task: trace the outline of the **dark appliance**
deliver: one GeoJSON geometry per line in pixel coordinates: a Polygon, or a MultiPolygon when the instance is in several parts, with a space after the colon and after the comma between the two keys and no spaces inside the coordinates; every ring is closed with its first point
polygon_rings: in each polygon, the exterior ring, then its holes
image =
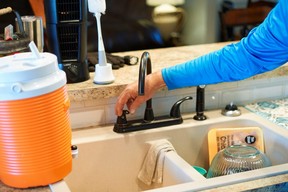
{"type": "Polygon", "coordinates": [[[67,83],[75,83],[84,81],[90,79],[88,67],[87,52],[87,8],[88,10],[87,0],[44,0],[45,13],[46,21],[46,30],[48,41],[48,51],[56,55],[58,59],[59,67],[66,72],[67,79],[67,83]]]}

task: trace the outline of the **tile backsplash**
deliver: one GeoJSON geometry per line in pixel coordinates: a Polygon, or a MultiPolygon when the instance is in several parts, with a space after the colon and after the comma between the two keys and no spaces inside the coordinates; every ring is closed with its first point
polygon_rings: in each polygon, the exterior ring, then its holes
{"type": "MultiPolygon", "coordinates": [[[[270,100],[284,98],[288,96],[288,76],[281,76],[281,77],[262,79],[249,79],[241,81],[228,83],[223,83],[212,85],[207,85],[205,89],[205,106],[207,110],[212,109],[223,108],[228,104],[232,102],[237,105],[245,105],[253,102],[270,100]]],[[[114,124],[116,120],[116,116],[114,114],[114,106],[117,99],[116,97],[106,99],[85,101],[79,102],[71,102],[70,114],[72,129],[114,124]]],[[[184,102],[181,107],[181,113],[194,113],[196,104],[196,86],[187,88],[169,91],[167,90],[160,90],[152,99],[152,104],[155,116],[169,114],[171,108],[176,101],[186,96],[193,96],[193,101],[189,100],[184,102]]],[[[143,118],[145,104],[139,108],[135,114],[126,116],[129,119],[134,119],[143,118]]]]}

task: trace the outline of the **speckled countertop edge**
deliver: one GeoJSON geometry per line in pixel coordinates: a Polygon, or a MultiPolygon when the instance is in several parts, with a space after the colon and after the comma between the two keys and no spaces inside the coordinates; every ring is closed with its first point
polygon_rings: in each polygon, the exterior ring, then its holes
{"type": "MultiPolygon", "coordinates": [[[[125,65],[121,68],[117,70],[112,70],[115,77],[115,81],[111,84],[101,85],[93,83],[94,73],[90,73],[90,79],[86,81],[78,83],[67,84],[67,88],[70,100],[73,101],[83,101],[106,98],[116,97],[122,92],[126,85],[135,81],[138,80],[139,64],[135,65],[125,65]]],[[[144,51],[148,51],[150,53],[152,65],[152,71],[158,71],[165,67],[172,66],[195,58],[210,52],[220,49],[224,46],[233,42],[225,42],[223,43],[218,43],[195,45],[176,47],[164,48],[160,49],[142,50],[126,52],[119,53],[115,53],[115,55],[123,56],[128,55],[132,55],[141,58],[141,56],[144,51]]],[[[288,75],[288,64],[286,64],[272,71],[257,75],[246,80],[254,80],[268,78],[279,77],[288,75]]]]}
{"type": "Polygon", "coordinates": [[[213,189],[205,190],[201,191],[204,192],[234,192],[238,191],[255,192],[283,192],[288,190],[288,174],[282,174],[284,175],[279,175],[266,178],[259,179],[240,183],[234,184],[228,186],[218,187],[213,189]]]}
{"type": "Polygon", "coordinates": [[[4,184],[0,181],[0,192],[51,192],[50,187],[48,186],[38,187],[34,187],[23,189],[11,187],[4,184]]]}

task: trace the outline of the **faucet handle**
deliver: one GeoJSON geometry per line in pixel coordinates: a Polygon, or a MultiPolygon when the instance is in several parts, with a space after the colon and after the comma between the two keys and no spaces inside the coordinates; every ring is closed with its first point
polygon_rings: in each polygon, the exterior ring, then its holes
{"type": "Polygon", "coordinates": [[[181,116],[180,110],[180,106],[184,101],[188,100],[192,100],[193,98],[191,96],[187,96],[177,101],[172,107],[170,111],[170,117],[176,118],[180,118],[181,116]]]}
{"type": "Polygon", "coordinates": [[[117,117],[117,119],[116,123],[119,125],[127,124],[126,114],[129,114],[129,111],[127,110],[123,110],[122,113],[122,115],[117,117]]]}

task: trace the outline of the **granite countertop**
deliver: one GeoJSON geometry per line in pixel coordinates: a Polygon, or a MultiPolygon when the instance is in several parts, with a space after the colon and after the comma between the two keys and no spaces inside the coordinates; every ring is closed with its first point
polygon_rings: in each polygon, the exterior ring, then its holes
{"type": "Polygon", "coordinates": [[[0,181],[0,192],[51,192],[50,188],[48,186],[38,187],[29,188],[25,189],[21,189],[10,187],[4,184],[0,181]]]}
{"type": "MultiPolygon", "coordinates": [[[[126,85],[137,80],[138,78],[139,64],[135,65],[127,65],[117,70],[112,70],[115,77],[115,81],[110,84],[102,85],[94,84],[93,81],[94,77],[94,73],[90,73],[90,79],[86,81],[78,83],[71,84],[67,84],[68,92],[71,102],[76,101],[83,101],[106,98],[114,97],[119,95],[126,85]]],[[[176,47],[157,49],[146,50],[150,53],[152,65],[152,71],[157,71],[163,69],[161,68],[172,66],[193,59],[209,52],[217,50],[230,43],[224,42],[226,43],[215,43],[209,44],[195,45],[176,47]]],[[[273,71],[258,75],[249,79],[254,79],[271,78],[271,77],[288,75],[288,68],[287,64],[286,64],[273,71]]],[[[121,56],[130,55],[137,56],[140,60],[142,53],[145,51],[141,50],[139,51],[135,51],[118,53],[112,54],[121,56]]]]}
{"type": "Polygon", "coordinates": [[[278,125],[279,126],[283,127],[283,128],[288,130],[288,98],[284,98],[275,100],[267,101],[263,101],[249,104],[245,106],[245,108],[258,115],[278,125]]]}
{"type": "MultiPolygon", "coordinates": [[[[102,85],[94,84],[93,81],[94,77],[94,73],[90,73],[90,79],[86,81],[78,83],[71,84],[67,84],[68,92],[71,102],[76,101],[84,101],[104,98],[117,97],[126,86],[128,84],[137,80],[138,78],[139,64],[135,65],[127,65],[117,70],[112,70],[115,77],[115,81],[110,84],[102,85]]],[[[149,52],[151,57],[152,67],[152,71],[157,71],[163,69],[161,68],[172,66],[193,59],[202,55],[219,49],[226,45],[232,42],[223,42],[221,43],[206,44],[175,47],[158,49],[144,50],[149,52]]],[[[263,74],[252,77],[249,79],[256,79],[269,78],[279,76],[288,75],[288,64],[285,64],[277,69],[263,74]]],[[[128,55],[137,56],[140,60],[143,50],[138,50],[140,51],[135,51],[118,53],[112,54],[114,55],[123,56],[128,55]]]]}
{"type": "Polygon", "coordinates": [[[254,192],[283,192],[287,191],[288,187],[288,174],[282,174],[284,175],[280,175],[266,178],[249,181],[241,183],[234,184],[232,185],[214,188],[215,189],[204,190],[201,192],[233,192],[237,191],[254,192]]]}

